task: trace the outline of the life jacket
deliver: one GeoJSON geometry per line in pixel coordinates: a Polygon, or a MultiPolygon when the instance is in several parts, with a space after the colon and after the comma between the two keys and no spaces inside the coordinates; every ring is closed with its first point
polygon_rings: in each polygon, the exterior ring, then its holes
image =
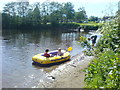
{"type": "Polygon", "coordinates": [[[45,58],[46,57],[50,57],[50,54],[46,53],[44,53],[45,58]]]}

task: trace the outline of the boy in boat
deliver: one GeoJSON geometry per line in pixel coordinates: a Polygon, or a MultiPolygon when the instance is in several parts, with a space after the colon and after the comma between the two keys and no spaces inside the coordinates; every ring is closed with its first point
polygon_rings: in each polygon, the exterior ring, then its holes
{"type": "Polygon", "coordinates": [[[61,52],[61,48],[58,48],[58,53],[57,54],[58,56],[62,56],[64,54],[61,52]]]}
{"type": "Polygon", "coordinates": [[[48,54],[49,50],[50,49],[46,49],[44,55],[46,57],[50,57],[50,54],[48,54]]]}

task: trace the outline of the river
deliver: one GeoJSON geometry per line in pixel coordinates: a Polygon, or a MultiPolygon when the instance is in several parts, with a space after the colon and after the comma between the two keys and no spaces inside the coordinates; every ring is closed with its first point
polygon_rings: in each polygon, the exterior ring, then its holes
{"type": "Polygon", "coordinates": [[[2,49],[2,87],[5,88],[30,88],[36,85],[37,85],[38,82],[44,78],[46,73],[50,72],[56,68],[60,66],[58,65],[57,65],[50,67],[43,67],[32,65],[32,59],[31,61],[32,56],[36,55],[36,54],[44,52],[45,49],[48,48],[51,50],[54,50],[58,48],[65,49],[66,49],[70,46],[73,47],[73,51],[71,51],[71,56],[73,56],[82,51],[84,49],[79,45],[78,41],[80,36],[84,36],[86,37],[90,36],[90,34],[83,32],[74,32],[60,31],[54,30],[54,33],[53,30],[24,30],[26,31],[20,30],[5,30],[7,31],[3,31],[3,33],[1,37],[2,39],[2,43],[0,48],[2,49]]]}

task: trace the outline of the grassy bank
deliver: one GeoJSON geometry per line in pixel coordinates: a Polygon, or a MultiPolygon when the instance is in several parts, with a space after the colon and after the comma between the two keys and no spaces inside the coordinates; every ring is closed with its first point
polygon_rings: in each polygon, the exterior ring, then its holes
{"type": "Polygon", "coordinates": [[[93,22],[89,22],[87,23],[74,23],[76,24],[84,26],[99,26],[99,23],[93,22]]]}
{"type": "Polygon", "coordinates": [[[74,29],[79,29],[77,28],[81,26],[83,30],[84,29],[86,31],[92,30],[96,30],[100,27],[99,23],[92,22],[86,23],[82,23],[68,22],[70,23],[66,22],[68,23],[58,23],[50,24],[52,23],[42,24],[33,25],[31,24],[26,24],[16,25],[18,24],[14,25],[10,25],[9,27],[9,25],[6,27],[5,28],[4,24],[2,28],[7,30],[8,29],[19,29],[24,30],[37,29],[42,30],[45,29],[43,30],[50,29],[58,29],[56,30],[60,29],[59,30],[74,29]]]}
{"type": "Polygon", "coordinates": [[[109,22],[103,24],[101,29],[98,31],[100,32],[104,35],[103,36],[99,41],[96,47],[94,47],[94,50],[92,54],[96,57],[89,65],[89,66],[85,71],[87,72],[85,80],[86,84],[85,88],[118,88],[118,89],[120,88],[119,81],[120,78],[118,77],[120,73],[119,72],[120,63],[119,65],[120,55],[120,30],[119,32],[118,27],[117,20],[113,20],[109,22]]]}
{"type": "Polygon", "coordinates": [[[75,23],[77,22],[73,23],[76,24],[80,26],[85,30],[97,30],[100,26],[101,28],[101,24],[99,23],[94,22],[82,23],[75,23]]]}
{"type": "Polygon", "coordinates": [[[64,28],[75,29],[79,29],[79,27],[80,27],[86,31],[92,30],[96,30],[101,27],[101,24],[99,23],[94,22],[82,23],[71,22],[69,23],[63,23],[59,25],[64,28]]]}

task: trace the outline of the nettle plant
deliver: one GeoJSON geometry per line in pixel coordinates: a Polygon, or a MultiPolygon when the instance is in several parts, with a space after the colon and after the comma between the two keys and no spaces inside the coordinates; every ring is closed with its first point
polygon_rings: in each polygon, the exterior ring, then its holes
{"type": "Polygon", "coordinates": [[[111,50],[107,51],[104,51],[106,52],[100,54],[98,58],[95,58],[86,70],[84,70],[88,73],[85,76],[85,80],[87,85],[86,86],[86,87],[91,88],[118,88],[119,86],[119,76],[120,72],[119,74],[118,69],[119,65],[118,64],[120,59],[118,58],[118,54],[116,54],[111,50]]]}
{"type": "Polygon", "coordinates": [[[103,36],[99,41],[97,45],[97,47],[101,52],[105,49],[103,48],[108,48],[116,52],[120,52],[120,30],[118,30],[118,24],[116,19],[111,21],[110,21],[104,24],[102,28],[98,30],[103,34],[103,36]]]}
{"type": "Polygon", "coordinates": [[[90,63],[88,68],[85,70],[87,73],[85,78],[86,86],[84,87],[91,88],[117,88],[119,89],[120,87],[119,82],[120,76],[119,78],[120,71],[119,73],[120,67],[120,63],[119,65],[120,59],[120,30],[118,30],[117,18],[113,20],[109,21],[103,24],[102,28],[99,30],[103,35],[97,44],[97,45],[94,50],[95,54],[95,59],[90,63]]]}

